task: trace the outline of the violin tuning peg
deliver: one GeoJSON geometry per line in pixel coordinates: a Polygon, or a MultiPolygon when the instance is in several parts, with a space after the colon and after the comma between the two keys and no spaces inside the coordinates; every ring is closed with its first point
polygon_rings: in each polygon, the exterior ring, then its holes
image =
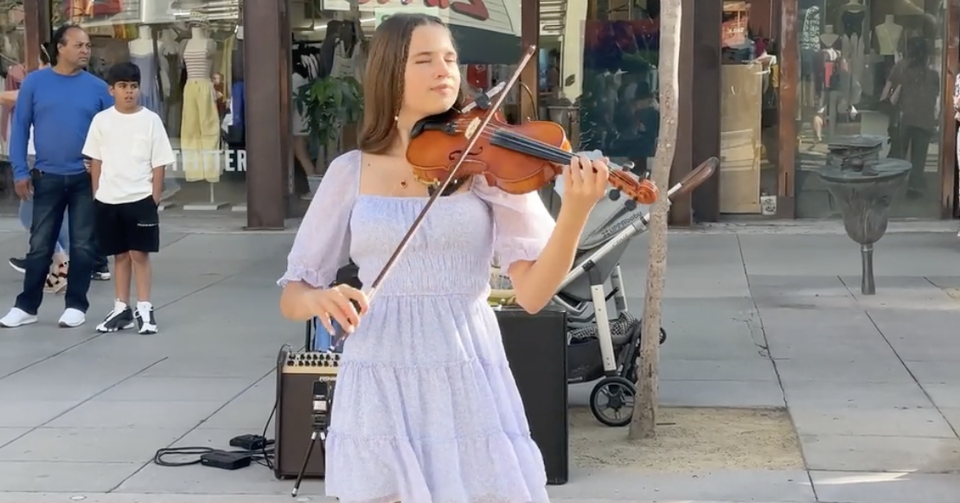
{"type": "Polygon", "coordinates": [[[624,203],[624,205],[627,210],[632,212],[632,211],[636,210],[637,206],[638,206],[636,201],[632,199],[627,199],[624,203]]]}
{"type": "Polygon", "coordinates": [[[611,201],[615,201],[619,200],[620,196],[620,191],[616,189],[612,189],[609,193],[608,196],[611,201]]]}
{"type": "Polygon", "coordinates": [[[622,170],[628,172],[632,171],[636,165],[632,162],[630,161],[626,161],[622,166],[622,170]]]}

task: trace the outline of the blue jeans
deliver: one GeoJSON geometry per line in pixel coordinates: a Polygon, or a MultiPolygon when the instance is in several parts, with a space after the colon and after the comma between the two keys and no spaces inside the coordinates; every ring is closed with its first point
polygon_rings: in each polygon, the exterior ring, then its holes
{"type": "Polygon", "coordinates": [[[69,235],[70,265],[68,272],[65,299],[66,308],[75,308],[85,313],[89,307],[87,295],[96,260],[95,231],[95,211],[90,174],[59,175],[33,171],[32,179],[34,190],[32,219],[30,231],[30,248],[26,258],[23,292],[16,299],[15,306],[28,314],[36,315],[43,300],[43,291],[58,236],[66,218],[69,235]]]}
{"type": "MultiPolygon", "coordinates": [[[[21,200],[18,215],[21,223],[25,229],[29,231],[32,227],[34,204],[32,199],[21,200]]],[[[57,239],[55,252],[69,256],[69,247],[68,216],[66,211],[65,213],[64,220],[57,239]]]]}

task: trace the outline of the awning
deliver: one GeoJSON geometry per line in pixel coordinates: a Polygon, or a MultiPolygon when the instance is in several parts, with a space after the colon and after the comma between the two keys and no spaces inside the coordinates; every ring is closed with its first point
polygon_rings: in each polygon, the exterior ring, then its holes
{"type": "MultiPolygon", "coordinates": [[[[360,13],[372,14],[379,19],[395,13],[410,12],[428,13],[442,19],[450,25],[463,64],[516,64],[522,56],[520,37],[520,2],[516,0],[359,0],[360,13]]],[[[349,0],[324,0],[323,8],[327,10],[340,11],[350,11],[350,4],[349,0]]]]}

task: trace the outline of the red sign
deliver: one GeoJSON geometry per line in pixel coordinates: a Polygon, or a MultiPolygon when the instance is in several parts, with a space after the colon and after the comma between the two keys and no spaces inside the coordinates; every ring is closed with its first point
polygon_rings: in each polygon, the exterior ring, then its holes
{"type": "MultiPolygon", "coordinates": [[[[486,0],[400,0],[401,5],[410,5],[416,2],[421,2],[424,6],[429,8],[436,7],[442,9],[449,9],[457,13],[482,22],[488,21],[490,16],[486,4],[486,0]]],[[[380,5],[384,5],[389,3],[394,0],[358,0],[359,5],[369,4],[373,1],[380,5]]]]}

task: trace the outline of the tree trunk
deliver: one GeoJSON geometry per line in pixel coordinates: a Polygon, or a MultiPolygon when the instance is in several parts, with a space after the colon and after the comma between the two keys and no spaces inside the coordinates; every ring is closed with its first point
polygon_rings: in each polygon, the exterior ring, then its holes
{"type": "Polygon", "coordinates": [[[638,375],[636,403],[629,429],[629,438],[635,440],[655,437],[658,406],[658,378],[662,296],[665,282],[667,250],[667,220],[670,203],[667,194],[670,172],[676,148],[677,129],[678,69],[681,15],[681,0],[665,0],[662,5],[660,20],[660,63],[659,70],[660,92],[660,133],[653,169],[653,179],[660,191],[660,199],[654,204],[649,229],[649,252],[640,355],[638,362],[638,375]]]}

